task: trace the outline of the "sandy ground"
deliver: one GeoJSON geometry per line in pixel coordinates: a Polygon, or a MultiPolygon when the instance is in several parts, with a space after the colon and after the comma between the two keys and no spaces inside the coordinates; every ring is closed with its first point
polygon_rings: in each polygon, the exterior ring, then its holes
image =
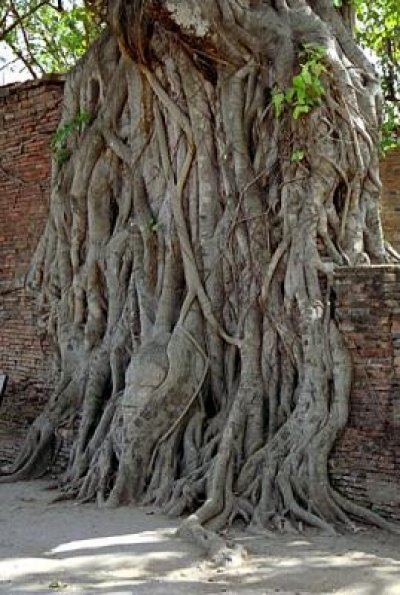
{"type": "Polygon", "coordinates": [[[400,595],[400,537],[370,529],[350,536],[329,537],[314,533],[304,535],[263,537],[238,534],[235,538],[251,552],[242,566],[233,568],[217,568],[203,559],[196,548],[174,536],[176,522],[141,508],[123,508],[111,511],[102,511],[91,505],[78,506],[73,503],[50,504],[55,494],[45,490],[46,482],[28,482],[0,486],[0,594],[35,594],[62,593],[130,595],[191,594],[295,595],[336,593],[342,595],[400,595]]]}

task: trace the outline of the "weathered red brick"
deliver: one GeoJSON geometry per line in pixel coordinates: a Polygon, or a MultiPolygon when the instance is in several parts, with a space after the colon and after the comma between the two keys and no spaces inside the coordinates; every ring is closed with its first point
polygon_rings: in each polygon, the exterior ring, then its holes
{"type": "MultiPolygon", "coordinates": [[[[2,127],[0,138],[0,152],[3,170],[0,174],[0,212],[2,216],[0,243],[0,336],[0,371],[9,375],[9,384],[0,411],[0,427],[13,426],[13,436],[18,434],[16,428],[25,428],[35,417],[46,401],[52,388],[52,381],[49,346],[38,334],[37,315],[32,300],[21,287],[33,253],[45,224],[48,206],[51,149],[51,139],[58,122],[64,85],[52,82],[40,81],[10,85],[3,88],[0,94],[0,120],[2,127]],[[3,291],[13,287],[18,289],[10,294],[3,291]]],[[[4,444],[1,440],[0,449],[3,450],[4,444]]]]}

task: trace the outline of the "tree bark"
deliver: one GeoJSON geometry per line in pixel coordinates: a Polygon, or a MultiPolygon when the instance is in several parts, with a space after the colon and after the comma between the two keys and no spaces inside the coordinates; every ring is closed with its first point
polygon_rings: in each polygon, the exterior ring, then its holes
{"type": "Polygon", "coordinates": [[[21,479],[43,473],[58,429],[69,425],[77,429],[73,452],[63,483],[63,492],[82,501],[95,498],[105,507],[132,502],[154,503],[173,515],[190,514],[182,530],[210,544],[208,530],[219,531],[239,518],[252,527],[298,528],[304,523],[330,531],[342,526],[353,528],[355,517],[388,528],[390,523],[344,499],[329,483],[327,463],[334,441],[346,424],[352,364],[329,305],[334,267],[388,261],[379,216],[380,187],[377,150],[381,120],[381,94],[374,68],[353,41],[348,27],[330,1],[184,0],[116,0],[109,11],[110,27],[67,78],[62,125],[89,111],[92,120],[73,131],[66,141],[67,159],[54,159],[51,206],[47,227],[36,254],[31,278],[49,312],[48,329],[59,352],[60,382],[48,406],[33,425],[19,458],[1,481],[21,479]],[[289,90],[301,68],[302,51],[309,47],[323,49],[321,80],[325,92],[310,111],[296,120],[289,105],[277,118],[273,104],[274,89],[289,90]]]}

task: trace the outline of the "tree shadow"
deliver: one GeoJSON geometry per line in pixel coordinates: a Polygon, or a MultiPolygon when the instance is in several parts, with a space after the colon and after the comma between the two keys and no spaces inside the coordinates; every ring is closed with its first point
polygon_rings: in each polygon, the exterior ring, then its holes
{"type": "Polygon", "coordinates": [[[330,545],[323,539],[314,536],[313,540],[293,539],[253,540],[248,549],[253,552],[243,566],[235,569],[219,568],[194,556],[191,546],[165,532],[147,531],[63,543],[36,558],[13,558],[2,561],[12,565],[14,569],[20,567],[20,575],[14,575],[10,584],[0,584],[0,593],[36,594],[57,591],[88,593],[109,593],[114,595],[143,594],[155,595],[167,593],[171,595],[233,593],[248,595],[264,595],[275,593],[295,595],[320,594],[334,592],[341,595],[395,595],[400,592],[400,553],[393,551],[394,557],[379,556],[357,548],[357,544],[346,543],[349,547],[340,551],[339,547],[347,538],[342,537],[330,545]],[[49,584],[60,582],[60,589],[50,589],[49,584]],[[63,582],[67,585],[64,591],[61,587],[63,582]]]}
{"type": "Polygon", "coordinates": [[[314,531],[296,535],[254,535],[237,531],[228,535],[247,549],[250,554],[241,566],[233,568],[218,568],[203,559],[195,546],[174,536],[175,529],[180,522],[141,508],[125,508],[103,511],[92,505],[77,506],[71,501],[49,505],[50,494],[39,490],[37,484],[26,483],[16,487],[1,486],[1,526],[0,593],[25,595],[55,592],[84,594],[97,593],[117,595],[152,595],[165,594],[177,595],[226,594],[263,595],[277,593],[295,595],[335,593],[339,595],[396,595],[400,593],[400,537],[372,529],[353,535],[326,536],[314,531]]]}

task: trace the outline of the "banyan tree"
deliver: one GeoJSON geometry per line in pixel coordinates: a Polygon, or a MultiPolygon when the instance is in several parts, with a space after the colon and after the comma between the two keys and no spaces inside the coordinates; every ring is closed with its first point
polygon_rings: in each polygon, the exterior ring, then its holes
{"type": "Polygon", "coordinates": [[[328,530],[353,526],[357,518],[386,527],[389,523],[345,498],[329,482],[327,460],[337,436],[346,425],[351,381],[351,362],[332,309],[332,281],[336,267],[390,262],[398,257],[384,241],[379,215],[380,184],[378,166],[382,100],[376,69],[353,40],[350,2],[338,8],[332,0],[116,0],[100,8],[108,24],[95,44],[67,77],[62,118],[55,142],[48,221],[32,264],[28,282],[37,292],[57,359],[60,378],[49,402],[33,424],[19,456],[0,481],[11,481],[41,475],[48,467],[61,428],[73,428],[74,438],[70,461],[61,483],[64,495],[108,507],[135,502],[152,504],[173,515],[189,515],[183,527],[206,542],[211,530],[216,532],[238,519],[255,528],[313,526],[328,530]]]}

